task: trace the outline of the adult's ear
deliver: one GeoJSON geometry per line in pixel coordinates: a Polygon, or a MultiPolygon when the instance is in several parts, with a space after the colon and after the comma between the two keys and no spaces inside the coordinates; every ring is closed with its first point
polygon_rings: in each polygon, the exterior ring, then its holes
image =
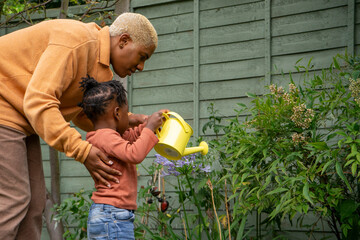
{"type": "Polygon", "coordinates": [[[120,35],[119,40],[119,44],[120,48],[121,48],[127,44],[127,43],[131,41],[131,38],[129,34],[128,33],[124,33],[120,35]]]}

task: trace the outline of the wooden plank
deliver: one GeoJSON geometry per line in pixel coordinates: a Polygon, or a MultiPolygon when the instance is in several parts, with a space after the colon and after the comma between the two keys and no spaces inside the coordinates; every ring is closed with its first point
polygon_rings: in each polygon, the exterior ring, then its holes
{"type": "Polygon", "coordinates": [[[181,50],[168,52],[158,53],[154,53],[150,59],[146,62],[144,71],[153,70],[167,69],[168,68],[181,67],[192,66],[193,62],[193,53],[192,49],[188,49],[184,50],[181,50]]]}
{"type": "Polygon", "coordinates": [[[141,7],[154,5],[163,4],[171,2],[176,2],[180,0],[154,0],[150,1],[146,0],[131,0],[131,6],[132,8],[136,8],[141,7]]]}
{"type": "MultiPolygon", "coordinates": [[[[283,231],[274,231],[278,234],[282,236],[286,239],[298,240],[309,239],[309,235],[308,230],[300,231],[289,231],[285,229],[281,230],[283,231]]],[[[313,239],[321,239],[336,240],[336,236],[332,233],[330,231],[326,232],[314,231],[311,236],[312,236],[313,239]]]]}
{"type": "MultiPolygon", "coordinates": [[[[272,40],[271,31],[272,33],[271,22],[271,1],[269,0],[265,0],[265,8],[264,13],[265,17],[264,36],[265,40],[264,53],[265,63],[264,70],[265,80],[264,84],[266,85],[270,85],[271,81],[271,65],[272,47],[271,49],[272,40]]],[[[263,89],[261,89],[262,93],[263,89]]]]}
{"type": "MultiPolygon", "coordinates": [[[[155,18],[160,18],[172,16],[176,15],[180,15],[186,13],[192,13],[193,11],[193,2],[191,1],[170,1],[168,2],[160,5],[156,5],[140,6],[139,7],[133,6],[135,8],[134,11],[141,14],[145,16],[151,21],[155,18]]],[[[134,2],[134,1],[135,0],[132,0],[132,6],[134,2]]],[[[151,2],[146,0],[147,3],[151,2]]]]}
{"type": "Polygon", "coordinates": [[[133,93],[135,97],[136,96],[142,96],[133,99],[133,106],[140,105],[159,104],[170,103],[174,103],[188,101],[192,101],[193,97],[193,89],[191,84],[183,84],[185,85],[167,86],[154,88],[134,89],[133,93]]]}
{"type": "Polygon", "coordinates": [[[341,28],[328,29],[312,32],[303,33],[297,34],[278,37],[273,38],[272,44],[272,48],[273,56],[280,55],[295,53],[299,53],[336,48],[343,47],[347,46],[347,29],[344,27],[339,27],[341,28]]]}
{"type": "Polygon", "coordinates": [[[215,0],[201,0],[200,3],[200,10],[207,10],[217,8],[231,7],[232,6],[241,5],[250,3],[259,2],[259,0],[240,0],[242,1],[236,0],[221,0],[223,1],[215,0]]]}
{"type": "Polygon", "coordinates": [[[200,99],[203,100],[228,99],[233,98],[245,97],[248,92],[253,93],[257,93],[262,92],[264,84],[264,78],[247,78],[245,79],[241,79],[225,81],[221,81],[202,83],[200,87],[200,99]]]}
{"type": "Polygon", "coordinates": [[[282,35],[286,35],[303,32],[313,31],[339,27],[346,26],[347,22],[347,6],[342,6],[337,8],[327,9],[321,11],[311,12],[307,12],[295,15],[291,15],[272,19],[272,36],[274,37],[282,35]]]}
{"type": "Polygon", "coordinates": [[[258,2],[242,5],[228,7],[213,9],[205,11],[200,12],[200,28],[206,28],[226,25],[230,24],[234,24],[254,21],[259,20],[264,20],[264,2],[262,1],[258,2]]]}
{"type": "Polygon", "coordinates": [[[201,82],[210,81],[224,80],[244,78],[252,77],[263,76],[264,72],[264,58],[259,58],[257,59],[248,60],[242,61],[236,61],[224,63],[201,65],[200,70],[201,70],[200,74],[200,78],[201,82]]]}
{"type": "Polygon", "coordinates": [[[41,144],[41,151],[42,159],[45,160],[49,160],[49,148],[47,144],[41,144]]]}
{"type": "Polygon", "coordinates": [[[201,48],[200,57],[200,63],[202,64],[217,63],[235,61],[247,59],[259,58],[264,57],[264,48],[265,44],[264,39],[259,39],[257,40],[248,41],[244,42],[240,42],[210,46],[201,48]]]}
{"type": "Polygon", "coordinates": [[[139,72],[134,75],[133,84],[133,88],[152,87],[170,85],[182,84],[187,83],[193,83],[193,67],[190,66],[188,67],[170,68],[152,71],[139,72]]]}
{"type": "Polygon", "coordinates": [[[200,92],[199,88],[200,82],[200,64],[201,60],[200,49],[200,42],[199,38],[200,32],[199,25],[200,27],[200,17],[199,0],[194,0],[194,25],[193,29],[194,29],[193,47],[194,51],[193,57],[193,101],[194,115],[193,120],[194,118],[194,125],[193,129],[194,131],[193,135],[198,138],[199,118],[199,96],[200,92]]]}
{"type": "Polygon", "coordinates": [[[43,162],[43,166],[44,176],[46,177],[50,177],[51,175],[50,165],[50,161],[43,161],[42,164],[43,162]]]}
{"type": "Polygon", "coordinates": [[[315,11],[342,6],[346,6],[346,1],[342,0],[334,0],[330,1],[326,0],[304,0],[300,1],[296,0],[273,0],[272,3],[272,13],[271,13],[273,17],[277,17],[290,15],[302,13],[315,11]]]}
{"type": "MultiPolygon", "coordinates": [[[[289,74],[285,74],[283,75],[274,75],[273,78],[273,84],[275,84],[278,86],[283,86],[284,90],[288,90],[288,86],[290,83],[290,78],[289,74]]],[[[294,82],[295,85],[298,86],[303,86],[305,79],[305,73],[303,72],[296,72],[295,68],[294,68],[292,74],[291,72],[291,77],[294,82]]],[[[310,73],[310,77],[313,77],[314,75],[314,74],[322,76],[321,75],[322,70],[318,70],[314,71],[311,71],[310,73]]],[[[331,59],[331,56],[329,56],[329,59],[331,59]]]]}
{"type": "Polygon", "coordinates": [[[158,18],[152,19],[151,22],[157,31],[158,35],[160,35],[179,32],[185,31],[189,31],[193,29],[193,14],[191,13],[187,13],[185,14],[172,16],[168,17],[158,18]]]}
{"type": "MultiPolygon", "coordinates": [[[[204,125],[208,122],[209,122],[209,119],[201,119],[200,122],[201,136],[203,136],[207,139],[211,138],[215,138],[217,137],[213,129],[207,129],[204,135],[202,129],[204,125]]],[[[231,118],[224,118],[220,124],[227,125],[229,124],[229,120],[234,117],[236,116],[234,115],[235,116],[231,116],[231,118]]],[[[246,116],[239,116],[238,121],[241,123],[245,121],[246,121],[246,116]]],[[[225,133],[221,131],[219,134],[219,136],[223,135],[225,133]]]]}
{"type": "Polygon", "coordinates": [[[261,21],[256,21],[238,24],[220,26],[211,28],[201,29],[200,32],[200,46],[216,45],[217,44],[231,43],[259,39],[264,37],[264,20],[259,20],[261,21]]]}
{"type": "MultiPolygon", "coordinates": [[[[340,53],[340,54],[344,54],[345,52],[345,48],[334,48],[336,49],[332,49],[321,51],[316,51],[305,53],[297,54],[282,56],[277,56],[273,57],[273,64],[277,66],[278,71],[282,71],[285,73],[292,72],[296,71],[295,70],[294,66],[297,61],[302,58],[302,59],[301,63],[305,65],[306,66],[311,57],[312,58],[312,63],[314,66],[314,70],[328,68],[332,62],[332,57],[335,56],[340,53]]],[[[276,69],[272,70],[276,71],[276,69]]]]}
{"type": "Polygon", "coordinates": [[[45,225],[44,227],[43,225],[41,235],[41,240],[51,240],[50,236],[45,225]]]}
{"type": "Polygon", "coordinates": [[[94,188],[94,182],[92,178],[90,177],[62,177],[60,180],[60,190],[62,194],[67,193],[65,194],[77,192],[82,189],[86,190],[90,190],[94,188]]]}
{"type": "Polygon", "coordinates": [[[354,49],[355,35],[354,30],[355,32],[355,0],[348,0],[347,22],[347,52],[351,55],[355,54],[354,53],[354,49]]]}
{"type": "MultiPolygon", "coordinates": [[[[217,116],[226,117],[230,117],[236,116],[236,111],[235,113],[234,109],[240,109],[240,107],[236,104],[238,103],[242,103],[248,106],[250,106],[251,101],[253,100],[252,98],[244,97],[238,98],[240,97],[232,97],[234,98],[227,99],[223,99],[205,100],[201,101],[200,106],[200,117],[203,119],[208,119],[210,116],[209,107],[212,102],[214,105],[214,109],[218,111],[217,116]]],[[[248,114],[248,112],[244,112],[244,115],[248,114]]]]}
{"type": "Polygon", "coordinates": [[[191,31],[187,31],[185,32],[175,33],[163,35],[160,35],[158,39],[158,46],[155,53],[163,52],[168,51],[185,49],[194,47],[193,46],[193,32],[191,31]]]}
{"type": "Polygon", "coordinates": [[[89,177],[90,175],[88,171],[84,165],[76,161],[72,160],[63,160],[61,161],[60,162],[60,171],[61,177],[71,177],[78,176],[85,177],[89,177]]]}
{"type": "Polygon", "coordinates": [[[140,105],[133,108],[134,109],[133,113],[140,113],[149,115],[150,114],[161,109],[168,109],[175,112],[179,114],[184,118],[186,119],[194,117],[193,116],[193,104],[190,100],[190,102],[166,103],[162,104],[147,105],[145,106],[140,105]]]}

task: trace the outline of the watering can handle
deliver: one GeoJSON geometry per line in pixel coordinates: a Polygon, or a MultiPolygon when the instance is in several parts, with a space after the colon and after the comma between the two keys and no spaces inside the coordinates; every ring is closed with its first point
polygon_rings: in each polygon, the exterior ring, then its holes
{"type": "MultiPolygon", "coordinates": [[[[158,136],[158,138],[162,137],[160,135],[160,130],[159,132],[160,126],[157,130],[156,128],[156,133],[158,136]]],[[[167,119],[169,119],[169,116],[165,113],[163,113],[163,116],[167,119]]],[[[163,126],[164,122],[163,121],[161,126],[163,126]]]]}
{"type": "Polygon", "coordinates": [[[171,115],[175,117],[175,118],[179,120],[185,130],[186,133],[190,131],[190,130],[187,123],[184,120],[180,115],[174,112],[170,112],[166,113],[163,113],[163,116],[168,119],[169,119],[169,115],[171,115]]]}
{"type": "MultiPolygon", "coordinates": [[[[172,115],[173,116],[180,121],[181,124],[185,130],[186,133],[190,131],[187,124],[186,123],[182,117],[178,114],[174,112],[166,112],[168,113],[163,113],[163,115],[167,120],[170,119],[169,115],[172,115]]],[[[158,128],[156,131],[156,133],[160,139],[161,136],[160,135],[160,132],[158,128]]],[[[164,125],[164,122],[163,123],[164,125]]]]}

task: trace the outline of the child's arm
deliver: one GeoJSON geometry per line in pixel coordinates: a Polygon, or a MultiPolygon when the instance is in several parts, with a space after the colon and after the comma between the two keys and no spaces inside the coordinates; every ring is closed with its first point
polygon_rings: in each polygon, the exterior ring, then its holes
{"type": "Polygon", "coordinates": [[[102,149],[110,156],[120,159],[125,162],[136,164],[141,163],[145,158],[158,141],[158,139],[152,131],[148,128],[144,128],[141,132],[140,136],[133,142],[128,141],[121,137],[119,133],[110,129],[102,132],[102,134],[97,136],[97,143],[102,145],[102,149]]]}
{"type": "Polygon", "coordinates": [[[132,142],[136,141],[136,139],[140,136],[143,129],[145,128],[146,124],[147,123],[143,123],[136,127],[132,128],[130,128],[123,133],[122,136],[125,140],[132,142]]]}
{"type": "Polygon", "coordinates": [[[128,132],[121,137],[119,133],[115,131],[110,129],[102,132],[106,136],[98,136],[97,142],[103,146],[104,152],[108,153],[109,155],[120,159],[123,161],[132,163],[137,164],[143,161],[147,155],[155,145],[159,141],[154,132],[157,128],[161,126],[162,122],[162,113],[169,110],[161,110],[156,112],[150,116],[146,124],[143,124],[137,128],[128,130],[128,132]],[[129,139],[135,141],[127,141],[129,139]]]}

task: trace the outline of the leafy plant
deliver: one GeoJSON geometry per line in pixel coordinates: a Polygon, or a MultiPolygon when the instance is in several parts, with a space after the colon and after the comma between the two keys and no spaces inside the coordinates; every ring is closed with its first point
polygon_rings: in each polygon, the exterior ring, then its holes
{"type": "Polygon", "coordinates": [[[250,107],[239,104],[240,108],[236,110],[237,117],[229,120],[229,125],[223,128],[225,133],[214,145],[218,148],[225,173],[220,182],[227,180],[231,185],[232,193],[228,200],[234,200],[232,216],[246,216],[252,212],[267,213],[269,217],[262,223],[281,222],[288,218],[291,222],[296,215],[300,214],[299,223],[301,227],[303,217],[311,211],[318,217],[309,230],[311,236],[318,221],[326,221],[338,239],[357,239],[359,235],[358,230],[360,225],[359,169],[360,160],[359,147],[360,124],[358,114],[360,109],[358,103],[360,89],[359,68],[359,57],[339,56],[333,58],[333,64],[319,75],[310,76],[312,65],[310,60],[306,66],[301,66],[299,61],[295,69],[304,73],[303,85],[296,86],[290,73],[288,89],[274,85],[269,86],[270,93],[257,97],[251,94],[254,98],[250,107]],[[245,122],[240,121],[239,116],[250,113],[245,122]]]}
{"type": "Polygon", "coordinates": [[[92,194],[92,191],[87,191],[81,190],[78,192],[73,194],[73,197],[69,198],[63,200],[60,205],[54,205],[54,210],[58,213],[53,216],[53,220],[58,222],[62,220],[65,230],[65,232],[63,236],[65,240],[85,239],[87,238],[87,221],[88,215],[92,202],[90,198],[92,194]]]}

